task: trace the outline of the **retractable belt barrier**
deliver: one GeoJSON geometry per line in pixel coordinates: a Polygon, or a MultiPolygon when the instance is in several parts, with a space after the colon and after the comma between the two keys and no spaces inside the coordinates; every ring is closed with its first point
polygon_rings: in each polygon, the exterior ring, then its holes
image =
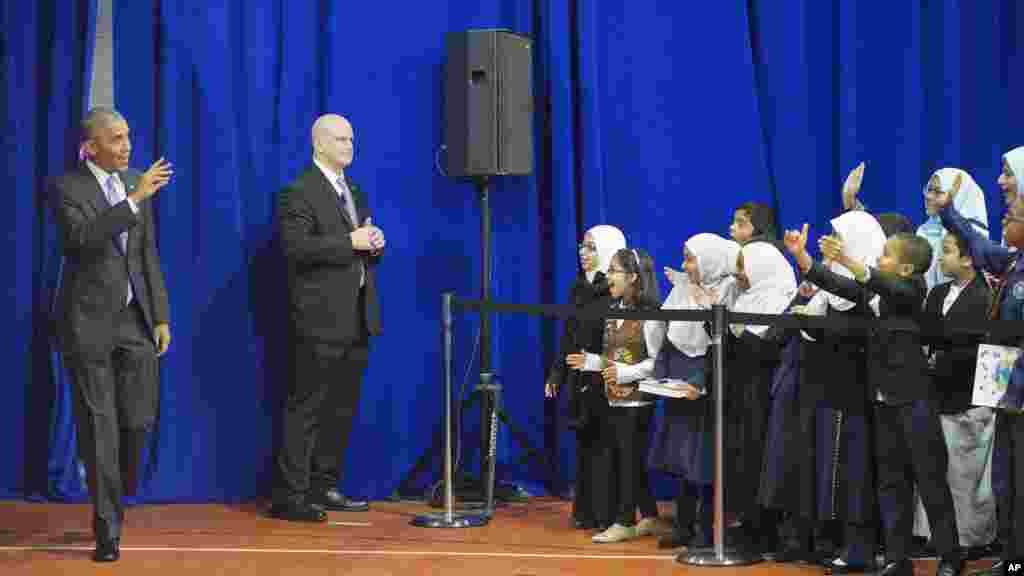
{"type": "MultiPolygon", "coordinates": [[[[981,337],[1002,341],[1010,340],[1015,337],[1024,338],[1024,320],[934,320],[921,318],[916,320],[905,319],[883,320],[842,316],[827,317],[792,314],[771,315],[765,314],[735,313],[726,310],[727,324],[740,324],[758,326],[771,326],[786,329],[821,330],[836,333],[856,333],[871,330],[919,333],[927,341],[945,340],[957,337],[981,337]]],[[[711,322],[713,315],[711,310],[639,310],[610,309],[606,306],[594,305],[581,308],[570,305],[542,305],[487,302],[454,298],[453,304],[454,308],[485,313],[510,313],[553,318],[614,319],[711,322]]]]}
{"type": "MultiPolygon", "coordinates": [[[[707,322],[711,337],[714,363],[713,382],[713,396],[715,420],[714,441],[714,516],[713,547],[689,550],[676,558],[679,563],[700,566],[733,566],[754,564],[762,559],[742,549],[726,548],[725,541],[723,438],[724,434],[724,383],[728,325],[735,324],[754,326],[768,326],[786,331],[793,330],[823,331],[832,335],[873,336],[886,333],[914,333],[920,335],[923,345],[943,341],[967,341],[973,344],[980,341],[1017,342],[1024,339],[1024,321],[994,321],[985,319],[952,321],[924,318],[883,320],[845,316],[826,317],[790,314],[773,315],[729,312],[723,305],[713,306],[711,310],[641,310],[609,309],[607,304],[597,303],[582,308],[571,305],[541,305],[515,304],[476,300],[461,300],[446,292],[449,306],[442,328],[449,344],[451,327],[450,314],[452,309],[478,312],[482,315],[492,313],[521,314],[553,318],[614,319],[707,322]]],[[[450,382],[450,343],[442,363],[450,382]]],[[[451,519],[452,501],[450,493],[447,498],[447,516],[451,519]]],[[[450,384],[446,388],[446,403],[450,395],[450,384]]],[[[450,463],[445,469],[450,483],[450,463]]]]}

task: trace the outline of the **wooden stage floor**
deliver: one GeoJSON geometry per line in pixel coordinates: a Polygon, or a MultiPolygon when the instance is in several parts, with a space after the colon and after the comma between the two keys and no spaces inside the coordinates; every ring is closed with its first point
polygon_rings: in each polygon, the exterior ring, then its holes
{"type": "MultiPolygon", "coordinates": [[[[264,504],[222,505],[148,505],[128,509],[120,562],[98,565],[89,560],[93,546],[87,505],[39,504],[12,501],[0,502],[0,576],[28,574],[73,576],[99,574],[192,575],[218,574],[273,575],[428,575],[516,576],[636,574],[653,575],[686,574],[769,576],[797,576],[823,573],[819,568],[768,563],[742,568],[693,568],[674,563],[675,552],[659,550],[653,537],[617,544],[592,544],[587,533],[568,527],[569,504],[556,499],[534,498],[529,503],[504,506],[486,527],[453,530],[416,528],[408,523],[415,514],[434,510],[420,504],[375,502],[367,513],[330,513],[329,524],[309,525],[283,522],[264,517],[264,504]]],[[[916,575],[934,574],[934,561],[915,562],[916,575]]]]}

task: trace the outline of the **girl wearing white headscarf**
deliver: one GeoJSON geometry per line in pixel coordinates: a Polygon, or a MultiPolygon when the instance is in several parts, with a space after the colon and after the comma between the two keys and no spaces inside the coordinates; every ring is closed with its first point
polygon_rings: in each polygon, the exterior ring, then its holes
{"type": "MultiPolygon", "coordinates": [[[[859,570],[873,565],[877,531],[877,498],[874,488],[874,452],[869,431],[870,400],[866,385],[866,355],[864,335],[808,329],[802,345],[801,382],[798,393],[799,429],[796,452],[795,513],[798,535],[790,559],[807,559],[807,555],[831,554],[827,542],[817,541],[811,546],[812,534],[822,535],[825,524],[834,518],[842,523],[844,548],[830,560],[833,570],[859,570]]],[[[888,238],[877,219],[868,212],[850,211],[832,220],[833,233],[842,239],[848,254],[862,265],[876,267],[888,238]]],[[[807,307],[815,315],[852,318],[874,317],[874,313],[866,301],[854,302],[820,290],[807,307]]],[[[852,278],[852,272],[834,261],[828,268],[837,275],[852,278]]]]}
{"type": "Polygon", "coordinates": [[[998,180],[998,184],[1003,192],[1004,196],[1004,201],[1007,208],[1017,199],[1019,192],[1019,183],[1024,177],[1024,145],[1011,150],[1003,155],[1002,159],[1003,161],[1002,171],[998,180]]]}
{"type": "MultiPolygon", "coordinates": [[[[601,319],[592,320],[571,318],[566,320],[560,342],[560,352],[550,371],[546,384],[546,396],[553,397],[561,390],[567,395],[569,427],[576,431],[576,479],[573,508],[573,526],[582,529],[605,529],[614,522],[614,488],[605,479],[610,475],[611,461],[611,440],[603,437],[603,417],[607,410],[607,401],[599,374],[587,373],[567,369],[565,358],[567,354],[582,351],[600,353],[603,345],[604,323],[601,319]]],[[[599,225],[588,230],[579,248],[580,274],[570,291],[569,301],[580,309],[609,298],[606,274],[614,254],[627,245],[620,229],[606,225],[599,225]]]]}
{"type": "MultiPolygon", "coordinates": [[[[736,272],[742,291],[735,301],[733,311],[739,313],[764,314],[780,314],[786,309],[796,292],[797,286],[793,269],[780,251],[773,244],[765,242],[754,242],[744,246],[738,255],[736,267],[736,272]]],[[[747,325],[732,325],[732,332],[738,339],[743,336],[744,331],[759,337],[764,334],[769,326],[747,325]]]]}
{"type": "MultiPolygon", "coordinates": [[[[730,467],[727,478],[730,510],[741,515],[747,540],[757,548],[750,551],[756,553],[764,552],[759,543],[769,543],[771,538],[764,538],[763,531],[776,529],[770,522],[763,522],[758,497],[761,482],[772,378],[780,356],[780,344],[765,337],[769,326],[734,324],[730,326],[725,387],[726,461],[730,467]]],[[[761,314],[781,314],[788,308],[797,292],[795,274],[785,257],[774,245],[766,242],[755,242],[743,246],[737,259],[736,276],[741,292],[732,306],[734,312],[761,314]]]]}
{"type": "Polygon", "coordinates": [[[954,199],[954,208],[962,215],[969,220],[977,231],[985,237],[989,237],[988,220],[984,191],[967,172],[957,168],[943,168],[932,174],[925,186],[924,192],[926,213],[929,219],[917,228],[917,235],[925,238],[932,247],[933,260],[925,278],[929,292],[934,286],[948,281],[938,265],[943,253],[942,244],[945,231],[934,204],[934,198],[938,193],[950,191],[958,174],[962,179],[961,187],[954,199]]]}
{"type": "MultiPolygon", "coordinates": [[[[990,573],[1005,574],[1008,561],[1020,558],[1024,551],[1024,476],[1021,472],[1024,467],[1024,415],[1016,414],[1006,410],[999,410],[997,414],[995,446],[993,450],[992,485],[997,501],[998,521],[998,531],[1002,545],[1001,561],[991,569],[990,573]]],[[[997,182],[1003,192],[1007,210],[1021,195],[1020,183],[1024,180],[1024,145],[1013,149],[1003,155],[1001,173],[997,182]]],[[[1009,292],[997,288],[997,300],[1004,295],[999,304],[1001,318],[1008,302],[1013,297],[1019,282],[1021,264],[1018,259],[1015,272],[1013,266],[1003,272],[1002,280],[1012,288],[1009,292]]],[[[1005,227],[1003,233],[1003,246],[1007,245],[1005,227]]],[[[1020,359],[1014,371],[1018,371],[1020,359]]]]}
{"type": "MultiPolygon", "coordinates": [[[[707,363],[710,339],[702,322],[675,321],[671,322],[647,321],[644,330],[664,340],[656,359],[654,377],[680,379],[690,384],[686,397],[679,399],[665,399],[663,417],[656,433],[648,461],[649,467],[680,478],[680,488],[675,500],[676,510],[673,532],[659,539],[659,548],[675,548],[681,546],[706,546],[711,544],[711,419],[707,397],[709,367],[707,363]],[[702,516],[698,524],[696,513],[698,502],[702,502],[702,516]]],[[[730,305],[736,296],[736,286],[732,274],[740,246],[735,242],[710,233],[694,235],[684,245],[684,269],[661,308],[668,310],[706,310],[715,304],[730,305]]]]}

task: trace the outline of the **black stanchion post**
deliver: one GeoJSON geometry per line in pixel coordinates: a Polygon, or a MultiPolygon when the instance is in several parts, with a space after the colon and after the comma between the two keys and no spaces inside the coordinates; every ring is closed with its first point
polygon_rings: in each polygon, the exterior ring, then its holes
{"type": "Polygon", "coordinates": [[[452,306],[454,295],[450,292],[444,292],[441,297],[442,307],[441,315],[442,361],[442,379],[444,384],[445,428],[444,477],[444,502],[445,508],[444,512],[427,514],[416,516],[411,523],[416,526],[431,528],[462,528],[486,525],[490,519],[486,514],[454,513],[453,476],[452,407],[452,367],[453,349],[452,326],[452,306]]]}
{"type": "Polygon", "coordinates": [[[748,553],[740,549],[726,547],[724,499],[725,495],[724,450],[724,404],[725,358],[727,345],[728,313],[725,305],[714,305],[712,309],[712,349],[714,356],[713,394],[715,422],[714,445],[714,518],[713,547],[692,550],[681,554],[676,559],[678,563],[702,566],[732,566],[753,564],[762,561],[761,556],[748,553]]]}

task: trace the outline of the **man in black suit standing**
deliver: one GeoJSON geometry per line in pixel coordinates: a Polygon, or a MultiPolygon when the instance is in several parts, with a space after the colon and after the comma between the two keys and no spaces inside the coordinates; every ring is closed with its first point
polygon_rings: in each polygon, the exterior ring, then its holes
{"type": "Polygon", "coordinates": [[[88,112],[82,123],[84,161],[72,171],[53,181],[50,196],[65,259],[59,323],[61,350],[71,378],[79,454],[85,462],[94,514],[93,527],[96,540],[94,560],[101,562],[117,561],[124,514],[122,495],[135,493],[136,470],[146,431],[156,420],[158,397],[157,357],[167,351],[170,341],[168,298],[156,248],[152,204],[147,200],[168,183],[172,173],[170,164],[161,158],[142,174],[128,167],[131,147],[128,123],[116,110],[96,107],[88,112]]]}
{"type": "Polygon", "coordinates": [[[319,117],[312,129],[313,164],[279,193],[278,214],[281,240],[288,265],[295,368],[284,410],[282,448],[277,460],[280,479],[269,515],[289,521],[325,522],[327,510],[368,511],[368,503],[351,500],[337,489],[342,475],[342,461],[358,403],[362,376],[368,362],[369,338],[381,332],[374,273],[385,244],[383,232],[372,224],[366,196],[344,173],[353,158],[353,130],[348,121],[337,114],[319,117]]]}

